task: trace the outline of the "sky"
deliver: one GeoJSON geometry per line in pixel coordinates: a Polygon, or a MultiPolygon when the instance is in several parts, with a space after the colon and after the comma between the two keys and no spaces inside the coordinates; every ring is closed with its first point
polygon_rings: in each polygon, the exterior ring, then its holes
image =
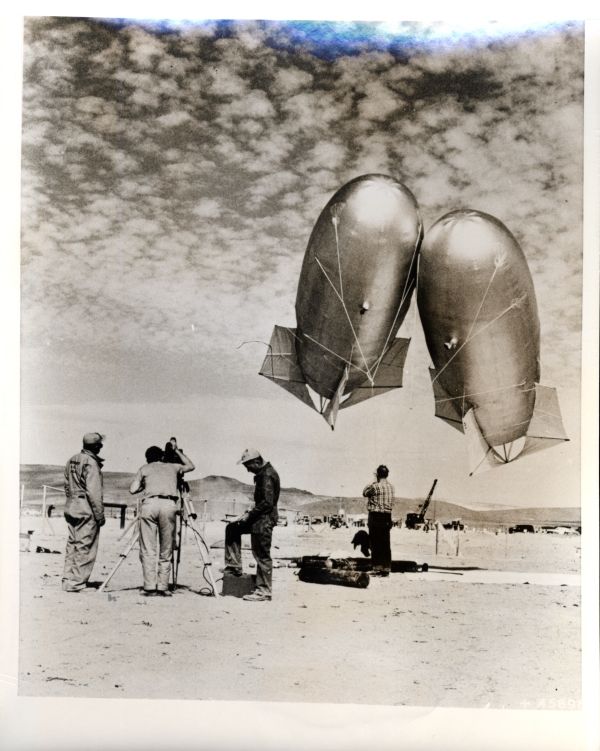
{"type": "Polygon", "coordinates": [[[21,204],[21,463],[63,464],[89,429],[106,433],[105,469],[136,472],[146,447],[175,435],[198,467],[193,477],[222,474],[249,480],[236,462],[245,446],[256,446],[279,470],[284,485],[332,495],[358,495],[380,462],[388,464],[398,496],[424,496],[438,477],[437,497],[474,504],[574,506],[579,502],[583,119],[583,24],[545,24],[507,31],[496,24],[480,24],[476,33],[432,23],[163,22],[39,17],[24,21],[21,204]],[[465,439],[434,416],[428,356],[414,303],[399,334],[411,337],[404,388],[341,412],[333,433],[320,416],[257,374],[274,324],[293,326],[298,276],[311,229],[330,196],[349,179],[371,172],[389,173],[416,195],[426,231],[442,214],[459,207],[480,210],[500,218],[521,244],[534,280],[541,326],[541,383],[557,387],[569,442],[470,479],[465,439]]]}

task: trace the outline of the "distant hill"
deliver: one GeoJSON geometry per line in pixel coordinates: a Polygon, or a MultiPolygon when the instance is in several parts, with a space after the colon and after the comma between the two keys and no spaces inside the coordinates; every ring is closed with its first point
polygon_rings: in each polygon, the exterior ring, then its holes
{"type": "MultiPolygon", "coordinates": [[[[477,526],[500,524],[530,523],[534,524],[557,523],[580,524],[581,514],[579,507],[551,508],[508,508],[504,506],[476,509],[443,500],[433,500],[428,510],[427,517],[443,521],[460,520],[468,525],[477,526]]],[[[208,510],[215,516],[232,513],[239,513],[252,502],[254,486],[229,477],[211,475],[190,482],[192,497],[196,504],[206,500],[208,510]]],[[[297,488],[282,488],[279,504],[280,508],[292,511],[300,510],[311,516],[335,515],[342,506],[347,514],[366,513],[366,500],[361,497],[334,497],[314,494],[297,488]]],[[[41,465],[21,465],[20,478],[25,487],[24,505],[40,505],[43,485],[51,486],[62,490],[64,473],[63,466],[41,465]]],[[[133,474],[121,472],[104,472],[105,501],[135,505],[136,497],[128,493],[133,474]]],[[[399,498],[395,501],[393,516],[397,519],[404,519],[408,512],[417,511],[423,499],[399,498]]],[[[48,501],[60,507],[63,501],[61,493],[51,493],[48,501]]]]}
{"type": "MultiPolygon", "coordinates": [[[[206,477],[189,481],[193,501],[207,500],[212,504],[222,504],[236,510],[227,513],[240,511],[246,506],[252,503],[254,486],[229,477],[211,475],[206,477]]],[[[20,483],[25,486],[24,499],[25,504],[37,505],[41,502],[43,485],[58,489],[59,493],[53,491],[48,493],[48,501],[58,506],[62,505],[62,491],[64,480],[64,467],[48,465],[20,465],[20,483]]],[[[128,492],[133,477],[133,473],[115,472],[103,472],[104,480],[104,493],[106,501],[124,503],[135,506],[137,499],[128,492]]],[[[279,506],[286,509],[295,510],[309,503],[325,502],[330,497],[317,495],[295,488],[282,488],[279,506]]]]}
{"type": "MultiPolygon", "coordinates": [[[[468,526],[509,525],[520,523],[543,524],[561,523],[570,524],[580,524],[581,516],[580,507],[547,508],[534,507],[526,508],[507,508],[475,509],[441,500],[431,503],[425,517],[445,522],[459,519],[468,526]]],[[[338,512],[341,505],[347,514],[366,513],[366,503],[364,497],[357,498],[327,499],[323,501],[315,501],[305,505],[302,510],[311,516],[330,515],[338,512]]],[[[393,518],[403,520],[408,512],[416,512],[422,503],[422,499],[397,498],[394,504],[393,518]]]]}

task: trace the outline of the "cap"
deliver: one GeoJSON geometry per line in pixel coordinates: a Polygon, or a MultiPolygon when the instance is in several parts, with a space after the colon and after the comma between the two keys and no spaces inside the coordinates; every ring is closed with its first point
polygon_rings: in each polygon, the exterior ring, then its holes
{"type": "Polygon", "coordinates": [[[243,451],[241,459],[236,464],[243,464],[247,462],[257,458],[261,458],[260,450],[255,449],[251,448],[243,451]]]}
{"type": "Polygon", "coordinates": [[[83,445],[93,445],[101,442],[105,439],[105,435],[101,434],[97,432],[88,432],[83,437],[83,445]]]}

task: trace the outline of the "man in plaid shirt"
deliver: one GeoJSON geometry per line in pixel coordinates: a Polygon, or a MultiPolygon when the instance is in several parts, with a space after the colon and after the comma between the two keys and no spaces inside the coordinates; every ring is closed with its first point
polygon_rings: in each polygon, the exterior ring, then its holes
{"type": "Polygon", "coordinates": [[[380,465],[376,471],[376,481],[366,486],[363,491],[363,496],[367,498],[368,525],[371,549],[372,570],[374,575],[388,576],[391,570],[391,557],[390,530],[392,526],[392,510],[395,493],[393,485],[388,481],[389,469],[384,465],[380,465]]]}

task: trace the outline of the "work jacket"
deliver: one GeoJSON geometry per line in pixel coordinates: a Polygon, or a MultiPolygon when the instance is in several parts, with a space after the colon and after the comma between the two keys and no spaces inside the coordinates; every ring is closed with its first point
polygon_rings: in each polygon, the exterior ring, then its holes
{"type": "Polygon", "coordinates": [[[65,466],[65,481],[64,485],[66,498],[65,513],[73,517],[80,518],[92,515],[97,523],[102,523],[104,519],[103,486],[102,466],[104,460],[87,449],[83,450],[72,457],[65,466]]]}
{"type": "Polygon", "coordinates": [[[254,492],[254,506],[248,512],[247,520],[252,526],[252,532],[259,532],[267,527],[271,528],[276,525],[278,518],[277,504],[280,492],[280,482],[279,475],[269,462],[266,462],[254,476],[255,487],[254,492]]]}

